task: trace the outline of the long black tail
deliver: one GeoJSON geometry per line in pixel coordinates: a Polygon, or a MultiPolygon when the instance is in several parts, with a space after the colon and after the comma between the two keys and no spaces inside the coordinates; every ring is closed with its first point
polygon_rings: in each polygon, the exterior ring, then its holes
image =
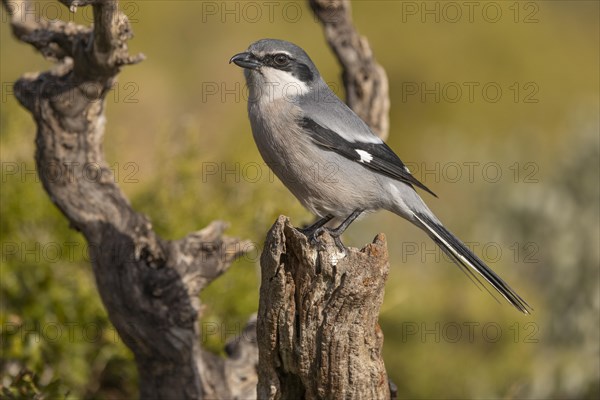
{"type": "Polygon", "coordinates": [[[429,235],[452,260],[471,278],[482,286],[481,282],[473,272],[475,272],[481,276],[491,285],[510,303],[520,311],[528,315],[532,310],[531,306],[522,298],[503,280],[493,271],[479,258],[471,251],[456,237],[439,223],[420,213],[414,213],[415,216],[429,235]]]}

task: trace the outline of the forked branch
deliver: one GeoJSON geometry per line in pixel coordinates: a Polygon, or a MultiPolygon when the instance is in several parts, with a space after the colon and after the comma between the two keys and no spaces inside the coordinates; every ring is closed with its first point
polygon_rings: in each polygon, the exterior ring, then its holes
{"type": "Polygon", "coordinates": [[[99,292],[112,322],[125,343],[133,352],[138,366],[141,398],[175,398],[179,399],[255,397],[257,355],[253,321],[245,338],[227,345],[232,357],[224,359],[202,351],[199,340],[198,317],[200,309],[199,292],[227,269],[232,261],[252,247],[251,242],[222,236],[226,225],[218,221],[177,241],[165,241],[155,233],[148,218],[134,210],[116,182],[101,150],[106,119],[104,99],[122,67],[142,61],[143,55],[129,56],[127,43],[133,35],[128,20],[113,0],[60,0],[73,11],[78,6],[93,6],[94,28],[80,26],[70,22],[50,22],[27,13],[28,1],[3,1],[3,5],[10,18],[13,33],[19,40],[31,44],[45,56],[58,62],[51,71],[24,76],[15,83],[15,94],[22,105],[30,111],[37,125],[35,158],[39,175],[46,191],[74,228],[83,233],[89,244],[90,254],[99,292]],[[89,178],[90,165],[96,173],[94,179],[89,178]]]}

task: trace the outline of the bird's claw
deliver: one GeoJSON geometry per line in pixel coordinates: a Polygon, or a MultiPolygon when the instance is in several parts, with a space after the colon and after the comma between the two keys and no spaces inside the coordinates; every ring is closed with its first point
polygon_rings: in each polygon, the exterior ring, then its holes
{"type": "Polygon", "coordinates": [[[318,228],[313,230],[308,230],[302,229],[298,230],[303,233],[308,239],[310,244],[314,246],[321,243],[319,236],[324,232],[328,232],[333,239],[336,246],[340,251],[345,252],[347,249],[341,241],[340,236],[336,230],[323,227],[318,228]]]}
{"type": "Polygon", "coordinates": [[[311,245],[315,245],[320,243],[320,241],[319,237],[322,233],[326,231],[326,229],[322,227],[318,228],[308,232],[303,232],[307,237],[308,238],[311,245]]]}

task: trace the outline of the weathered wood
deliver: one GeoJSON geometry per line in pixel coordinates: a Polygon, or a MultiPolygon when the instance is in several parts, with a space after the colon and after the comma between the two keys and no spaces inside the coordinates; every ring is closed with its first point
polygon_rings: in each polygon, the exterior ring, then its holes
{"type": "Polygon", "coordinates": [[[268,233],[261,259],[262,275],[257,331],[259,350],[259,371],[258,398],[266,399],[390,399],[390,393],[387,376],[381,354],[383,337],[377,321],[384,294],[384,287],[389,267],[385,237],[380,233],[371,244],[360,250],[351,248],[342,254],[328,234],[322,235],[320,243],[311,246],[303,234],[293,228],[286,217],[280,217],[268,233]]]}
{"type": "Polygon", "coordinates": [[[379,136],[383,139],[387,139],[389,132],[389,111],[390,107],[388,79],[385,70],[375,59],[367,38],[358,33],[352,21],[350,0],[308,0],[315,15],[323,26],[326,40],[336,56],[342,68],[342,76],[346,94],[346,102],[372,129],[379,136]]]}
{"type": "MultiPolygon", "coordinates": [[[[199,292],[227,269],[234,259],[252,247],[250,242],[224,236],[225,223],[217,221],[202,230],[175,241],[164,240],[155,233],[148,218],[134,210],[116,183],[102,153],[102,140],[105,126],[104,99],[121,67],[141,61],[143,56],[130,57],[126,44],[132,34],[127,18],[118,10],[116,0],[60,0],[69,7],[92,5],[94,13],[94,27],[90,28],[62,22],[49,22],[39,17],[25,16],[26,2],[2,0],[14,33],[19,40],[31,44],[46,57],[58,62],[52,71],[24,76],[15,83],[15,94],[22,105],[30,111],[37,125],[35,163],[43,185],[52,200],[68,219],[72,227],[81,232],[88,241],[97,287],[112,322],[124,342],[134,353],[139,373],[140,398],[180,399],[255,397],[257,353],[255,341],[251,338],[230,343],[228,347],[232,356],[226,359],[205,352],[200,347],[198,317],[200,309],[199,292]]],[[[255,329],[252,322],[247,329],[255,329]]]]}

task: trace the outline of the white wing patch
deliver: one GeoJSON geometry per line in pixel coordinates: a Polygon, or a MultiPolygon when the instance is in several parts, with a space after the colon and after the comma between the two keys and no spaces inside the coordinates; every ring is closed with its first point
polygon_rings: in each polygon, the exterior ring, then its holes
{"type": "Polygon", "coordinates": [[[360,158],[359,162],[364,163],[368,163],[372,161],[373,160],[373,156],[369,153],[368,152],[363,150],[355,149],[355,151],[359,154],[360,158]]]}

